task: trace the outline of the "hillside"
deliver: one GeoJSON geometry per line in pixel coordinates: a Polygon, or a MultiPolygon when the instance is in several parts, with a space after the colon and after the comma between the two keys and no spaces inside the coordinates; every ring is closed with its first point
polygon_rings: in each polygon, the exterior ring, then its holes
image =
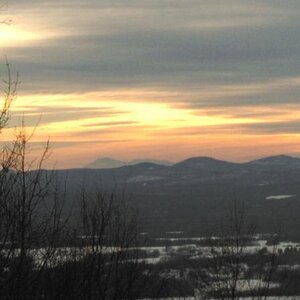
{"type": "Polygon", "coordinates": [[[285,231],[292,235],[300,235],[300,222],[298,215],[300,208],[300,167],[299,158],[278,156],[240,164],[221,161],[205,157],[191,158],[172,166],[166,166],[150,163],[146,163],[109,169],[78,169],[57,171],[57,175],[68,179],[67,184],[69,193],[68,201],[73,201],[75,194],[84,181],[90,188],[95,184],[98,189],[109,191],[114,189],[125,194],[129,202],[139,209],[144,229],[155,231],[182,230],[192,233],[212,230],[221,224],[222,218],[228,214],[234,200],[242,201],[249,216],[258,223],[262,231],[269,231],[274,229],[275,224],[282,224],[285,231]]]}

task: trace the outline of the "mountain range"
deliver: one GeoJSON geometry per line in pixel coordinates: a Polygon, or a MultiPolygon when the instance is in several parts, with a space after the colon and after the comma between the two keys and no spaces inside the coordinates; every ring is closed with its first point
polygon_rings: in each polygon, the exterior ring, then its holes
{"type": "Polygon", "coordinates": [[[237,200],[242,202],[250,218],[258,224],[260,231],[269,232],[280,224],[284,224],[286,232],[291,236],[300,236],[300,158],[284,155],[278,155],[259,159],[244,163],[236,163],[219,160],[208,157],[195,157],[170,165],[156,163],[150,160],[134,164],[119,165],[115,164],[115,168],[107,168],[109,165],[101,164],[106,168],[58,170],[56,174],[68,180],[67,184],[69,207],[74,207],[73,202],[83,182],[90,189],[99,189],[106,192],[119,191],[121,195],[125,194],[130,204],[138,209],[143,225],[143,230],[161,233],[165,231],[185,231],[191,234],[199,234],[219,227],[223,219],[227,216],[233,200],[237,200]]]}
{"type": "Polygon", "coordinates": [[[214,169],[218,170],[226,168],[235,168],[239,166],[288,166],[293,168],[300,166],[300,158],[286,155],[276,155],[254,160],[244,163],[235,163],[216,159],[209,157],[193,157],[189,158],[177,163],[174,163],[166,160],[144,159],[137,159],[130,161],[122,161],[107,157],[97,159],[89,164],[84,168],[93,169],[110,169],[141,164],[146,163],[150,163],[163,166],[173,166],[177,168],[185,167],[192,169],[207,168],[214,169]]]}

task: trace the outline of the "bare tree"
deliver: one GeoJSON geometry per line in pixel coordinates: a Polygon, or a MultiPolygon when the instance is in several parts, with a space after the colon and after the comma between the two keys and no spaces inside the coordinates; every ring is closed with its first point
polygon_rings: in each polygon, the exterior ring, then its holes
{"type": "MultiPolygon", "coordinates": [[[[31,161],[28,156],[30,149],[29,145],[32,134],[27,134],[24,124],[16,130],[14,140],[9,144],[2,146],[0,158],[1,162],[0,179],[0,292],[0,298],[21,299],[41,299],[38,295],[39,287],[39,281],[45,268],[49,266],[51,259],[55,256],[56,248],[60,235],[62,206],[60,188],[53,180],[53,173],[43,171],[43,165],[49,154],[49,142],[47,142],[40,158],[31,161]]],[[[13,79],[9,63],[6,59],[7,79],[3,81],[5,87],[0,112],[0,133],[8,125],[11,105],[16,96],[19,79],[18,73],[13,79]]]]}
{"type": "Polygon", "coordinates": [[[246,295],[256,299],[266,299],[270,294],[272,288],[277,287],[272,281],[277,265],[277,249],[275,245],[262,249],[259,245],[255,245],[254,238],[256,233],[254,225],[248,222],[246,213],[244,207],[241,203],[234,201],[232,208],[218,238],[212,239],[209,254],[199,269],[193,273],[193,282],[195,290],[195,297],[198,299],[206,299],[210,297],[214,297],[222,299],[239,299],[242,295],[246,295]]]}
{"type": "Polygon", "coordinates": [[[77,228],[74,232],[72,242],[72,247],[68,249],[68,258],[69,262],[63,261],[57,269],[54,280],[58,279],[65,284],[54,283],[55,289],[52,289],[52,297],[56,299],[136,299],[139,290],[138,285],[140,281],[141,269],[142,264],[139,263],[138,246],[137,215],[125,203],[124,199],[118,199],[117,194],[114,192],[107,194],[99,191],[95,192],[88,192],[84,189],[82,189],[80,200],[80,207],[81,221],[77,228]],[[74,271],[70,277],[70,269],[74,271]]]}
{"type": "Polygon", "coordinates": [[[12,144],[12,148],[6,148],[4,157],[9,158],[4,162],[11,167],[2,169],[0,184],[1,191],[0,198],[0,212],[1,216],[0,227],[0,240],[1,266],[0,270],[2,279],[0,283],[2,291],[7,291],[3,294],[13,299],[33,299],[37,298],[39,279],[45,269],[51,262],[52,257],[55,256],[56,248],[60,234],[61,226],[61,218],[62,208],[60,198],[59,187],[52,182],[52,176],[47,172],[42,169],[43,163],[47,157],[49,150],[49,145],[47,144],[40,159],[38,161],[36,167],[31,171],[33,161],[27,161],[29,137],[25,132],[25,128],[20,128],[17,133],[16,139],[12,144]]]}
{"type": "Polygon", "coordinates": [[[9,118],[9,113],[11,105],[13,101],[16,97],[17,92],[17,88],[19,84],[19,74],[17,73],[15,77],[15,79],[12,75],[10,65],[6,57],[6,64],[7,78],[3,80],[4,86],[4,93],[2,101],[2,107],[0,111],[0,134],[2,130],[2,129],[7,126],[9,118]]]}

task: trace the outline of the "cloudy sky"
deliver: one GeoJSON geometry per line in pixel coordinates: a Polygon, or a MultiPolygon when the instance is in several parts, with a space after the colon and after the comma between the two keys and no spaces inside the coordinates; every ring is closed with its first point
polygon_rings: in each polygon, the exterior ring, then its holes
{"type": "MultiPolygon", "coordinates": [[[[148,157],[177,161],[190,156],[206,155],[236,161],[244,161],[261,156],[282,153],[300,156],[300,0],[130,0],[86,0],[12,0],[5,3],[2,9],[2,20],[9,16],[13,21],[11,26],[0,26],[0,47],[2,56],[7,55],[14,71],[19,71],[21,80],[17,99],[13,107],[11,125],[19,124],[24,115],[29,132],[38,123],[34,139],[37,143],[50,137],[53,150],[51,163],[56,162],[58,167],[80,167],[99,157],[109,156],[120,159],[144,158],[148,157]]],[[[2,135],[2,140],[9,140],[9,130],[2,135]]],[[[4,63],[0,75],[5,78],[4,63]]]]}

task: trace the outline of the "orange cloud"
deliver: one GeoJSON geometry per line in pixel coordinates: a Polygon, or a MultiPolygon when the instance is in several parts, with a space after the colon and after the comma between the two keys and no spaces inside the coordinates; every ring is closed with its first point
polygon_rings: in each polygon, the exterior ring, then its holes
{"type": "MultiPolygon", "coordinates": [[[[112,156],[123,159],[149,157],[179,160],[189,156],[202,155],[209,155],[227,159],[244,160],[253,156],[260,156],[273,153],[298,153],[299,137],[297,130],[299,115],[299,105],[286,105],[253,107],[219,108],[202,108],[197,110],[184,106],[177,106],[172,103],[158,101],[160,97],[164,98],[169,92],[141,90],[95,92],[86,94],[28,95],[20,96],[14,106],[12,114],[15,125],[21,120],[23,111],[25,120],[31,121],[26,130],[32,131],[41,117],[41,121],[32,140],[39,143],[49,137],[54,146],[54,150],[51,163],[57,160],[59,168],[68,167],[82,166],[99,156],[112,156]],[[289,127],[283,132],[270,130],[274,125],[278,126],[292,124],[294,129],[289,132],[289,127]]],[[[12,129],[3,132],[2,140],[11,140],[12,129]]]]}

